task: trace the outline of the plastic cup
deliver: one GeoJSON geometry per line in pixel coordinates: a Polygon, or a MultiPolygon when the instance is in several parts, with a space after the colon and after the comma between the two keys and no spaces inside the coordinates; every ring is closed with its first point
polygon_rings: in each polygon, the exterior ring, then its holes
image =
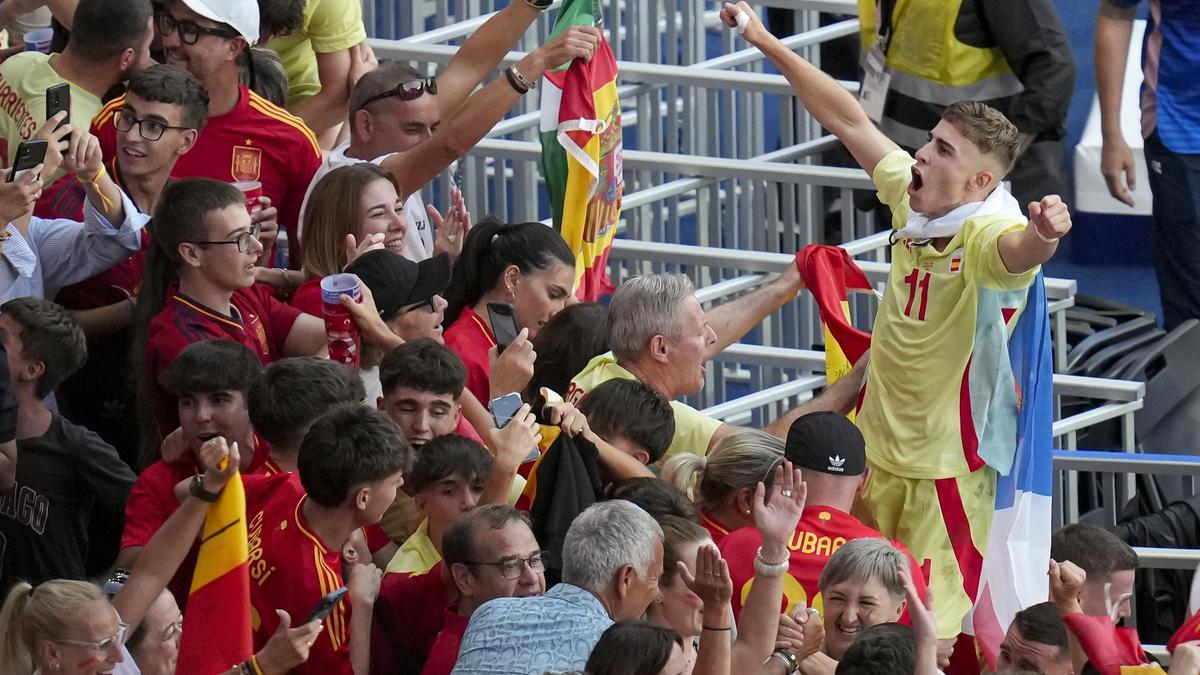
{"type": "Polygon", "coordinates": [[[50,52],[50,46],[53,39],[54,33],[52,28],[42,28],[25,33],[23,37],[26,51],[35,51],[47,54],[50,52]]]}
{"type": "Polygon", "coordinates": [[[236,188],[243,192],[245,196],[245,204],[248,212],[253,213],[253,211],[261,206],[258,200],[262,193],[262,183],[258,181],[239,181],[231,184],[236,188]]]}
{"type": "Polygon", "coordinates": [[[347,295],[359,303],[362,299],[361,282],[356,275],[343,273],[326,276],[321,280],[322,308],[330,359],[336,362],[358,368],[361,360],[360,337],[359,330],[350,313],[340,302],[342,295],[347,295]]]}

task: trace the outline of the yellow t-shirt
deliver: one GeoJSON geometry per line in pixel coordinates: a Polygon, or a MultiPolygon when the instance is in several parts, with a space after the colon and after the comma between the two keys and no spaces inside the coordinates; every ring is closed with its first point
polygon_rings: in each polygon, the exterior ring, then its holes
{"type": "MultiPolygon", "coordinates": [[[[388,565],[386,572],[415,573],[424,573],[443,558],[440,553],[434,546],[428,534],[428,518],[423,518],[415,530],[403,543],[388,565]]],[[[524,490],[527,481],[519,475],[515,475],[507,501],[510,506],[515,505],[524,490]]],[[[417,518],[421,518],[412,498],[401,492],[397,496],[392,509],[401,503],[405,513],[410,513],[417,518]]],[[[391,530],[384,529],[391,537],[391,530]]]]}
{"type": "MultiPolygon", "coordinates": [[[[678,401],[670,401],[674,413],[675,423],[675,434],[663,460],[668,458],[679,452],[689,452],[700,455],[707,454],[710,441],[722,422],[706,415],[686,404],[678,401]]],[[[567,400],[575,406],[594,388],[606,381],[619,378],[628,379],[637,379],[634,375],[616,363],[614,355],[610,352],[593,358],[587,365],[582,372],[573,378],[568,391],[567,400]]]]}
{"type": "MultiPolygon", "coordinates": [[[[999,254],[998,241],[1002,235],[1022,230],[1027,223],[1003,216],[982,216],[968,219],[942,252],[900,240],[892,246],[892,263],[886,291],[875,320],[866,395],[857,422],[865,438],[870,461],[889,472],[909,478],[936,479],[961,476],[988,464],[1005,472],[1015,445],[1016,403],[1015,387],[1007,350],[1007,338],[1039,268],[1018,274],[1008,272],[999,254]]],[[[892,208],[894,229],[903,227],[909,216],[908,188],[915,159],[899,149],[885,157],[874,170],[873,178],[880,200],[892,208]]]]}
{"type": "MultiPolygon", "coordinates": [[[[0,66],[0,152],[4,168],[11,166],[17,147],[21,141],[30,139],[46,122],[45,92],[49,87],[66,82],[71,89],[71,120],[74,125],[86,128],[101,108],[100,98],[61,77],[50,65],[58,54],[47,55],[37,52],[22,52],[7,59],[0,66]]],[[[43,183],[48,185],[64,173],[58,168],[52,176],[43,176],[43,183]]]]}
{"type": "Polygon", "coordinates": [[[275,37],[265,45],[278,53],[289,81],[287,108],[291,108],[316,94],[321,89],[316,58],[317,54],[331,53],[349,49],[366,39],[360,3],[356,0],[309,0],[304,9],[301,28],[291,35],[275,37]]]}

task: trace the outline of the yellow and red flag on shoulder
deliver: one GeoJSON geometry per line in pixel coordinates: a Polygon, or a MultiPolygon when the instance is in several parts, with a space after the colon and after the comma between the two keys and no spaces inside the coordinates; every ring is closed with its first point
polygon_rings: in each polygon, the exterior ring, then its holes
{"type": "Polygon", "coordinates": [[[198,557],[184,618],[186,629],[182,634],[177,666],[177,672],[204,675],[226,672],[230,668],[251,658],[253,651],[248,563],[248,537],[245,492],[240,475],[235,473],[225,486],[217,500],[209,508],[204,524],[198,557]]]}
{"type": "Polygon", "coordinates": [[[816,301],[824,327],[827,381],[831,384],[849,372],[858,360],[870,347],[871,334],[854,328],[851,323],[846,290],[873,290],[866,276],[850,257],[846,250],[835,246],[809,245],[797,253],[796,264],[804,282],[816,301]]]}
{"type": "MultiPolygon", "coordinates": [[[[594,301],[613,289],[607,273],[607,260],[618,221],[624,185],[623,180],[621,111],[616,88],[617,64],[607,39],[602,39],[590,61],[576,59],[544,75],[542,84],[541,121],[542,169],[553,213],[553,223],[575,255],[575,292],[580,301],[594,301]]],[[[594,11],[593,0],[566,0],[560,9],[550,39],[574,25],[596,26],[602,23],[594,11]]]]}

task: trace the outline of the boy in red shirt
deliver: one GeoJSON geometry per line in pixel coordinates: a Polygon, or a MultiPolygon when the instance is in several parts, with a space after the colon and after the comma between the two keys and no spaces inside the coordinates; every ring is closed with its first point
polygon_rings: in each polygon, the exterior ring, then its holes
{"type": "MultiPolygon", "coordinates": [[[[354,532],[366,525],[375,524],[397,495],[405,471],[411,466],[413,451],[397,427],[383,413],[356,404],[332,409],[315,422],[303,439],[298,458],[298,473],[246,478],[252,613],[255,649],[261,648],[276,630],[279,620],[276,609],[283,609],[293,617],[307,617],[325,595],[344,585],[349,571],[342,568],[341,548],[354,532]]],[[[351,601],[344,600],[329,614],[305,664],[291,671],[298,674],[351,673],[351,601]]],[[[369,641],[370,626],[372,594],[354,594],[359,616],[354,629],[355,640],[369,641]]],[[[369,566],[358,574],[372,572],[369,566]]]]}
{"type": "MultiPolygon", "coordinates": [[[[179,505],[174,489],[177,484],[201,472],[197,457],[202,444],[213,438],[222,437],[230,444],[237,442],[241,448],[254,450],[241,452],[242,470],[253,471],[265,458],[265,448],[256,448],[246,405],[246,394],[263,369],[260,360],[244,346],[225,340],[213,340],[190,345],[181,352],[164,374],[163,384],[168,392],[178,399],[178,413],[184,453],[182,458],[172,461],[158,460],[145,469],[134,484],[125,506],[125,527],[116,567],[132,568],[143,548],[179,505]]],[[[185,606],[195,563],[195,548],[174,576],[169,587],[181,607],[185,606]]]]}
{"type": "MultiPolygon", "coordinates": [[[[137,340],[133,352],[145,354],[146,372],[140,383],[142,412],[148,434],[143,446],[156,449],[158,441],[149,436],[156,430],[163,433],[177,427],[172,401],[158,385],[157,377],[187,344],[212,339],[228,339],[249,347],[265,365],[282,356],[322,356],[327,352],[323,321],[278,301],[268,289],[255,285],[255,264],[263,250],[258,225],[252,223],[244,204],[244,195],[231,185],[207,179],[187,179],[167,185],[153,219],[153,245],[148,253],[135,325],[137,340]]],[[[387,350],[402,342],[377,315],[368,287],[363,286],[363,303],[349,303],[349,309],[362,331],[363,340],[387,350]]]]}
{"type": "MultiPolygon", "coordinates": [[[[208,122],[192,150],[178,159],[172,174],[175,178],[206,177],[226,182],[261,181],[263,194],[279,207],[279,224],[290,234],[295,234],[301,204],[310,181],[322,161],[318,141],[302,120],[264,99],[239,83],[239,63],[250,58],[250,47],[259,40],[259,8],[255,0],[229,0],[218,3],[195,0],[173,0],[155,14],[155,25],[168,63],[185,68],[197,77],[209,95],[208,122]]],[[[124,95],[106,104],[92,122],[93,133],[100,139],[106,160],[115,156],[116,131],[113,114],[125,106],[124,95]]],[[[290,250],[298,261],[298,237],[292,236],[290,250]]],[[[264,243],[268,253],[273,247],[273,240],[264,243]]]]}

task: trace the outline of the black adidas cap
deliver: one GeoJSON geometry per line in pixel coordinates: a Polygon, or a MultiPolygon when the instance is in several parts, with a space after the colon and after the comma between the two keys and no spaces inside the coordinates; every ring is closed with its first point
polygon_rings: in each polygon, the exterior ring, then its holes
{"type": "Polygon", "coordinates": [[[784,449],[785,458],[803,470],[813,470],[832,475],[845,476],[859,476],[865,472],[866,464],[865,443],[862,435],[855,425],[843,415],[828,411],[808,413],[794,421],[789,430],[784,449]]]}

